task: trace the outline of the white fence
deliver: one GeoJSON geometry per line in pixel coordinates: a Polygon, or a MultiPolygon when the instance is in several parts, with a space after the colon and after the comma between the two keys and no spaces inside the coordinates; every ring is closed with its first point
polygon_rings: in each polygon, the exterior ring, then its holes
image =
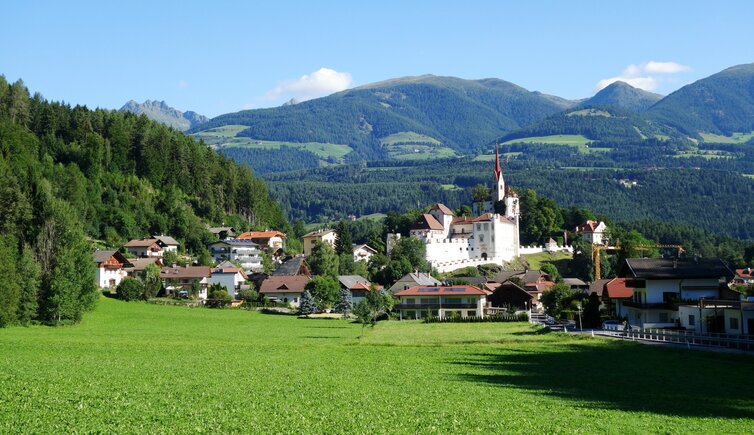
{"type": "Polygon", "coordinates": [[[677,343],[690,345],[722,347],[745,350],[750,351],[754,351],[754,335],[744,335],[717,333],[710,333],[700,334],[693,331],[683,331],[639,328],[633,327],[623,331],[623,325],[617,325],[613,326],[607,326],[603,329],[611,334],[611,336],[628,339],[661,342],[677,343]]]}

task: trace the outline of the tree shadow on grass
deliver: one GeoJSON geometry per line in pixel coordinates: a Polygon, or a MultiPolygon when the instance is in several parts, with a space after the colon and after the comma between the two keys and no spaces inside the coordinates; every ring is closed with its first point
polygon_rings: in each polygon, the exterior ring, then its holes
{"type": "Polygon", "coordinates": [[[754,358],[746,355],[733,355],[662,348],[632,343],[613,342],[600,345],[584,344],[554,345],[553,349],[512,351],[506,348],[499,353],[477,354],[466,360],[453,363],[469,367],[469,373],[460,374],[462,380],[512,388],[518,388],[577,402],[574,406],[583,406],[583,402],[588,402],[590,407],[645,412],[675,416],[738,418],[754,420],[754,382],[751,378],[754,358]]]}

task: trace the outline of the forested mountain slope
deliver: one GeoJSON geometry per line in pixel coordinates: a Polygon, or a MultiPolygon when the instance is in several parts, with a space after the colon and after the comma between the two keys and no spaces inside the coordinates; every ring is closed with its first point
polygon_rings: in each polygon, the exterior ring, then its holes
{"type": "Polygon", "coordinates": [[[0,326],[19,320],[23,322],[34,320],[53,323],[78,320],[95,299],[92,252],[96,246],[116,247],[128,239],[163,233],[171,235],[192,252],[199,252],[210,239],[205,223],[224,223],[242,228],[270,228],[287,229],[287,223],[278,205],[270,199],[264,182],[253,177],[249,169],[236,164],[181,133],[141,116],[114,111],[94,110],[46,101],[38,94],[31,97],[21,81],[10,85],[0,75],[0,237],[0,267],[4,281],[0,289],[0,326]]]}
{"type": "Polygon", "coordinates": [[[646,111],[647,115],[655,120],[672,126],[690,135],[702,132],[730,135],[735,132],[754,132],[754,63],[732,67],[688,85],[669,95],[646,111]]]}
{"type": "Polygon", "coordinates": [[[662,99],[662,95],[657,94],[633,87],[625,82],[620,81],[616,81],[598,92],[596,95],[579,104],[584,107],[597,106],[608,106],[621,108],[635,112],[640,112],[645,110],[662,99]]]}
{"type": "Polygon", "coordinates": [[[225,125],[245,125],[250,127],[238,135],[255,139],[300,142],[318,142],[350,145],[355,149],[352,158],[360,157],[369,159],[382,158],[386,156],[380,140],[397,133],[412,132],[428,136],[457,151],[465,152],[476,144],[489,142],[505,132],[514,130],[571,106],[574,102],[526,90],[511,83],[496,79],[471,80],[427,75],[389,80],[356,88],[302,103],[274,108],[243,111],[219,116],[191,131],[203,131],[225,125]]]}

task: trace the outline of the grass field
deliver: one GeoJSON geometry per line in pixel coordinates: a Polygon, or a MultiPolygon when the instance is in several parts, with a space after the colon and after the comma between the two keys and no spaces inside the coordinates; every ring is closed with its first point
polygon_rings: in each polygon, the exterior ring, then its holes
{"type": "Polygon", "coordinates": [[[380,139],[381,144],[389,146],[402,143],[419,144],[441,145],[441,142],[432,137],[414,132],[399,132],[380,139]]]}
{"type": "Polygon", "coordinates": [[[380,139],[381,144],[386,147],[389,159],[402,160],[426,160],[431,159],[456,157],[457,155],[453,149],[443,146],[441,142],[432,137],[414,132],[399,132],[380,139]]]}
{"type": "Polygon", "coordinates": [[[747,133],[734,133],[730,136],[719,135],[715,134],[707,133],[700,133],[700,135],[705,142],[712,143],[720,143],[733,144],[744,143],[748,141],[754,137],[754,132],[747,133]]]}
{"type": "Polygon", "coordinates": [[[510,140],[503,143],[500,145],[521,144],[538,144],[557,145],[574,146],[578,148],[580,152],[584,153],[605,152],[611,151],[611,148],[597,147],[590,147],[589,145],[592,141],[582,135],[550,135],[548,136],[540,136],[523,138],[510,140]]]}
{"type": "Polygon", "coordinates": [[[718,150],[697,150],[692,151],[678,152],[680,153],[675,155],[672,157],[679,158],[686,158],[699,157],[703,158],[707,160],[713,159],[728,158],[733,158],[735,157],[732,153],[724,151],[718,150]]]}
{"type": "Polygon", "coordinates": [[[0,329],[0,433],[58,433],[65,432],[164,433],[208,432],[219,433],[489,433],[512,432],[541,433],[750,432],[754,424],[754,398],[749,387],[753,357],[661,348],[633,343],[546,333],[527,324],[424,324],[417,322],[382,322],[359,339],[360,326],[341,320],[300,320],[293,317],[229,310],[190,309],[106,300],[78,326],[54,328],[40,327],[0,329]]]}
{"type": "Polygon", "coordinates": [[[267,149],[280,149],[281,146],[288,146],[310,152],[325,160],[330,157],[341,159],[347,154],[352,151],[351,147],[347,145],[327,143],[311,142],[300,143],[296,142],[276,141],[260,140],[244,137],[235,137],[238,133],[248,128],[248,126],[236,125],[228,125],[193,134],[196,138],[203,139],[207,144],[217,148],[228,147],[254,148],[267,149]]]}

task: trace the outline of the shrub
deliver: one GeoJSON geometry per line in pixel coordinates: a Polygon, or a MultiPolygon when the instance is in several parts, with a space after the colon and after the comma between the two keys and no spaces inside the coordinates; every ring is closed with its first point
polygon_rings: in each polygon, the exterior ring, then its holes
{"type": "Polygon", "coordinates": [[[529,320],[527,312],[516,315],[501,314],[495,315],[490,315],[482,317],[478,316],[468,316],[466,317],[454,316],[442,318],[435,316],[430,316],[423,318],[423,323],[465,323],[510,322],[526,322],[529,320]]]}
{"type": "Polygon", "coordinates": [[[208,298],[206,302],[206,306],[213,308],[222,308],[229,305],[233,298],[230,296],[225,287],[218,283],[216,283],[209,287],[208,292],[208,298]]]}
{"type": "Polygon", "coordinates": [[[134,278],[125,278],[117,285],[117,294],[119,299],[126,301],[130,301],[137,300],[143,297],[144,293],[144,287],[143,283],[139,280],[134,278]]]}

